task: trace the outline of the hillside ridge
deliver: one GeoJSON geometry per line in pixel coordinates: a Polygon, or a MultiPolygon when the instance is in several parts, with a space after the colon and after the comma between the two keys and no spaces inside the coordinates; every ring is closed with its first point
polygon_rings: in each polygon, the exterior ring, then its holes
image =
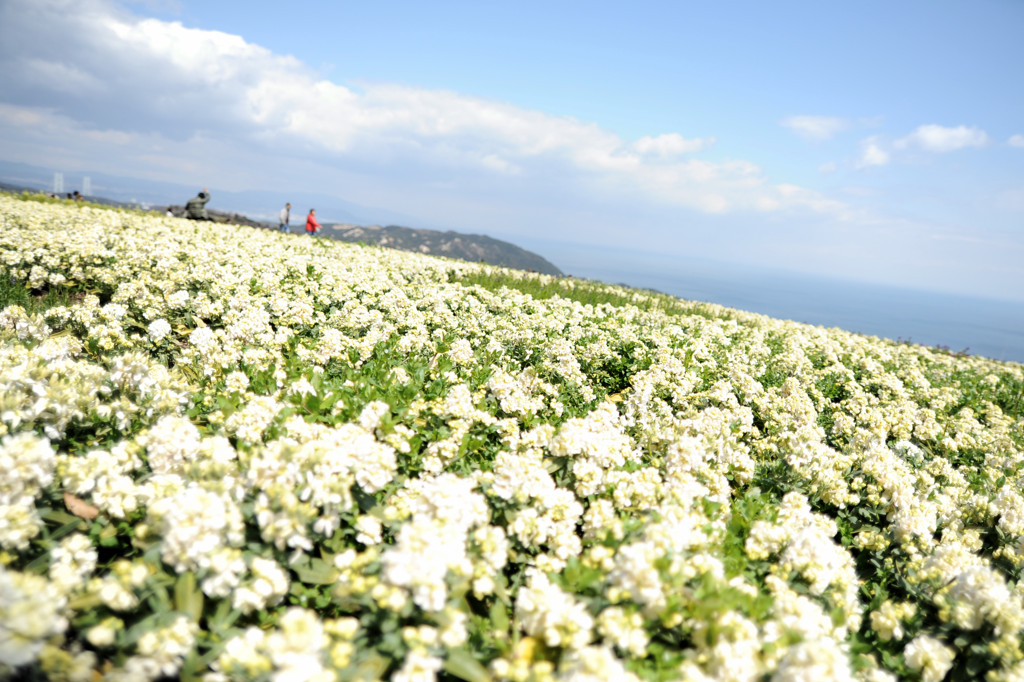
{"type": "MultiPolygon", "coordinates": [[[[390,225],[384,226],[324,222],[321,236],[346,242],[361,243],[436,256],[440,256],[557,276],[565,275],[559,268],[543,257],[509,242],[481,234],[467,233],[390,225]]],[[[207,208],[213,222],[241,225],[255,228],[276,229],[277,223],[263,219],[254,219],[238,212],[207,208]]],[[[90,202],[111,206],[147,210],[137,203],[90,195],[83,198],[90,202]]],[[[185,217],[185,207],[179,204],[149,206],[148,210],[164,213],[169,211],[176,217],[185,217]]],[[[40,189],[0,181],[0,190],[16,193],[28,192],[39,193],[40,189]]],[[[292,224],[292,232],[303,232],[300,218],[292,224]]]]}
{"type": "Polygon", "coordinates": [[[490,237],[486,235],[413,228],[395,225],[382,226],[364,226],[340,223],[324,225],[327,236],[343,241],[363,243],[438,256],[442,256],[558,276],[565,274],[560,269],[539,255],[508,242],[490,237]]]}

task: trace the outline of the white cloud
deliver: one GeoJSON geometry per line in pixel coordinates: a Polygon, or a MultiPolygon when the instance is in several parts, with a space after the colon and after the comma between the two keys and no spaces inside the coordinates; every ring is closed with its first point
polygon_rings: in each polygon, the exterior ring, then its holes
{"type": "Polygon", "coordinates": [[[0,125],[7,124],[22,129],[30,133],[37,132],[45,124],[50,122],[51,116],[46,111],[0,103],[0,125]]]}
{"type": "Polygon", "coordinates": [[[1008,144],[1013,147],[1024,148],[1024,135],[1020,134],[1014,134],[1008,139],[1008,144]]]}
{"type": "Polygon", "coordinates": [[[890,160],[890,154],[882,148],[880,143],[876,137],[870,137],[861,142],[861,155],[859,159],[855,164],[858,169],[863,169],[875,166],[883,166],[888,164],[890,160]]]}
{"type": "Polygon", "coordinates": [[[117,130],[105,130],[81,127],[74,119],[42,109],[36,109],[0,104],[0,129],[11,129],[22,130],[23,137],[32,137],[38,139],[57,139],[64,131],[85,142],[95,143],[107,147],[120,147],[137,149],[143,136],[133,134],[117,130]]]}
{"type": "Polygon", "coordinates": [[[224,189],[239,190],[251,188],[265,162],[253,150],[230,146],[219,139],[199,136],[183,141],[169,139],[158,132],[130,132],[84,126],[73,118],[44,109],[0,104],[0,138],[3,142],[5,160],[48,166],[65,170],[92,170],[106,173],[173,182],[198,180],[199,184],[217,184],[224,189]],[[225,179],[214,182],[209,181],[218,176],[225,179]]]}
{"type": "Polygon", "coordinates": [[[984,131],[974,127],[961,126],[953,127],[945,127],[938,125],[931,124],[920,126],[911,134],[896,141],[893,146],[899,149],[914,147],[931,152],[947,152],[972,147],[980,147],[988,144],[988,136],[984,131]]]}
{"type": "Polygon", "coordinates": [[[104,83],[91,74],[86,72],[72,64],[38,58],[28,58],[23,61],[24,77],[28,79],[36,79],[56,91],[72,94],[105,93],[109,90],[104,83]]]}
{"type": "Polygon", "coordinates": [[[636,141],[633,145],[633,149],[640,154],[665,158],[698,152],[714,144],[716,138],[701,138],[687,139],[676,133],[672,133],[653,137],[647,136],[636,141]]]}
{"type": "MultiPolygon", "coordinates": [[[[792,209],[841,213],[845,207],[806,190],[795,192],[774,187],[759,167],[744,160],[704,161],[686,157],[713,145],[714,138],[688,138],[676,132],[627,141],[593,123],[454,92],[376,83],[358,89],[324,79],[295,58],[278,55],[237,35],[185,27],[181,23],[139,18],[107,0],[8,0],[0,5],[0,90],[3,100],[25,112],[44,112],[67,121],[82,139],[111,141],[109,153],[128,153],[130,139],[160,140],[160,144],[215,139],[221,151],[235,146],[246,159],[262,149],[268,155],[313,156],[356,173],[418,174],[420,183],[436,181],[441,168],[446,181],[472,185],[491,175],[516,176],[518,182],[549,190],[552,186],[600,201],[610,197],[657,202],[708,212],[792,209]],[[35,75],[26,73],[25,64],[36,64],[35,75]],[[37,77],[44,64],[48,77],[37,77]]],[[[796,127],[810,135],[830,134],[844,123],[824,117],[794,117],[796,127]]],[[[192,174],[197,159],[181,170],[192,174]]]]}
{"type": "Polygon", "coordinates": [[[827,162],[822,164],[818,167],[818,171],[823,174],[830,174],[836,172],[839,166],[834,162],[827,162]]]}
{"type": "Polygon", "coordinates": [[[845,119],[836,117],[802,115],[800,116],[791,116],[783,120],[782,124],[803,137],[818,140],[823,140],[831,138],[837,133],[847,128],[849,124],[845,119]]]}
{"type": "Polygon", "coordinates": [[[481,165],[500,173],[512,175],[519,174],[521,169],[505,160],[495,154],[490,154],[481,159],[481,165]]]}

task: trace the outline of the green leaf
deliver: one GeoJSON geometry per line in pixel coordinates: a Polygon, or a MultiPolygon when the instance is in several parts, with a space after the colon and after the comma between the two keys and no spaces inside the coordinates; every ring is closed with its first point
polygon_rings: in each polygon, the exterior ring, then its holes
{"type": "Polygon", "coordinates": [[[490,617],[490,623],[494,631],[503,632],[507,632],[510,625],[510,620],[508,614],[508,605],[499,600],[495,600],[492,604],[489,611],[490,617]]]}
{"type": "Polygon", "coordinates": [[[567,464],[568,458],[564,457],[550,458],[545,462],[544,467],[548,473],[554,474],[563,468],[567,464]]]}
{"type": "Polygon", "coordinates": [[[192,649],[186,657],[179,672],[179,679],[183,682],[193,682],[199,679],[197,675],[199,667],[199,657],[196,650],[192,649]]]}
{"type": "Polygon", "coordinates": [[[104,547],[114,547],[119,544],[119,540],[117,536],[117,528],[113,525],[105,525],[99,533],[99,544],[104,547]]]}
{"type": "Polygon", "coordinates": [[[508,589],[508,581],[504,574],[499,574],[494,578],[495,589],[494,594],[501,602],[507,606],[511,606],[511,600],[508,589]]]}
{"type": "Polygon", "coordinates": [[[78,530],[83,529],[85,525],[84,521],[77,519],[72,520],[65,523],[52,533],[48,538],[52,541],[56,541],[78,530]]]}
{"type": "Polygon", "coordinates": [[[199,383],[201,378],[200,373],[192,367],[187,365],[177,365],[177,369],[183,374],[188,381],[192,383],[199,383]]]}
{"type": "Polygon", "coordinates": [[[444,664],[444,670],[451,675],[467,682],[489,682],[491,677],[485,667],[471,655],[469,651],[464,648],[450,650],[444,664]]]}
{"type": "Polygon", "coordinates": [[[317,558],[313,558],[307,563],[294,566],[291,567],[298,577],[301,582],[308,585],[333,585],[337,580],[338,576],[338,572],[332,565],[321,559],[317,558]]]}
{"type": "Polygon", "coordinates": [[[25,567],[24,572],[42,574],[48,569],[51,561],[49,552],[48,552],[41,555],[32,561],[25,567]]]}
{"type": "Polygon", "coordinates": [[[189,616],[193,621],[198,622],[202,614],[204,602],[204,595],[198,587],[195,574],[191,570],[179,575],[175,585],[174,596],[175,609],[189,616]]]}
{"type": "Polygon", "coordinates": [[[326,395],[322,400],[320,404],[320,410],[325,411],[330,410],[342,397],[340,393],[332,392],[326,395]]]}
{"type": "Polygon", "coordinates": [[[69,524],[75,522],[81,522],[81,519],[69,513],[53,509],[46,509],[45,511],[41,511],[40,515],[44,520],[62,524],[69,524]]]}
{"type": "Polygon", "coordinates": [[[212,633],[217,633],[222,637],[226,637],[227,633],[241,615],[243,613],[238,609],[232,608],[230,600],[225,599],[220,601],[214,614],[208,622],[208,630],[212,633]]]}
{"type": "Polygon", "coordinates": [[[381,680],[389,665],[389,661],[385,658],[376,654],[372,654],[360,662],[356,668],[353,679],[358,680],[381,680]]]}

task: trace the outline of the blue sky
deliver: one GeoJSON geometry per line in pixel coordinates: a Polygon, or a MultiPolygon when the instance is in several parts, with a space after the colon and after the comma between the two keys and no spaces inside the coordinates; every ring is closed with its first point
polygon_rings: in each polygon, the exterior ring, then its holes
{"type": "Polygon", "coordinates": [[[272,2],[63,0],[0,1],[0,158],[74,171],[93,170],[220,188],[313,191],[414,216],[420,226],[484,233],[529,247],[555,262],[575,244],[701,258],[951,292],[1024,299],[1024,40],[1024,3],[1014,0],[864,2],[531,2],[272,2]]]}

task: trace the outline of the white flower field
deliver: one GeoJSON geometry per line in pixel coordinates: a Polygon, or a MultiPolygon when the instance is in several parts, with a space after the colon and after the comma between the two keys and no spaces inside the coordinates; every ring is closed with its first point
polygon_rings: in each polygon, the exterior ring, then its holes
{"type": "Polygon", "coordinates": [[[72,680],[509,680],[1024,680],[1024,367],[779,320],[646,292],[274,232],[0,196],[0,678],[72,680]]]}

